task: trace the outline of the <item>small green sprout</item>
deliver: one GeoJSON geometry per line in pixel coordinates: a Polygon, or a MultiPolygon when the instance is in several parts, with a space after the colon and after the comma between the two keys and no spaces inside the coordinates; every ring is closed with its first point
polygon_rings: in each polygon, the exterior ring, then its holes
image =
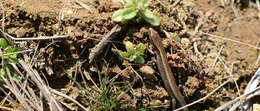
{"type": "MultiPolygon", "coordinates": [[[[7,70],[5,69],[9,69],[11,75],[14,80],[19,81],[21,80],[20,76],[17,75],[14,70],[13,66],[10,64],[9,63],[11,62],[16,64],[18,61],[17,54],[14,52],[20,51],[20,48],[13,48],[10,46],[9,45],[7,40],[3,38],[0,38],[0,49],[2,53],[2,57],[1,55],[2,60],[1,67],[2,65],[1,69],[1,73],[4,77],[8,77],[7,70]]],[[[0,82],[3,83],[3,81],[0,77],[0,82]]]]}
{"type": "Polygon", "coordinates": [[[136,63],[143,64],[145,62],[143,57],[144,53],[145,45],[141,43],[139,43],[134,49],[134,44],[128,41],[128,42],[125,43],[125,45],[127,52],[121,52],[120,55],[125,58],[128,58],[130,62],[135,61],[136,63]]]}
{"type": "Polygon", "coordinates": [[[150,1],[151,0],[123,0],[124,8],[125,9],[121,9],[115,12],[112,17],[112,20],[116,22],[125,22],[130,20],[136,17],[136,16],[140,17],[146,21],[154,26],[158,26],[160,25],[160,21],[148,8],[150,1]]]}

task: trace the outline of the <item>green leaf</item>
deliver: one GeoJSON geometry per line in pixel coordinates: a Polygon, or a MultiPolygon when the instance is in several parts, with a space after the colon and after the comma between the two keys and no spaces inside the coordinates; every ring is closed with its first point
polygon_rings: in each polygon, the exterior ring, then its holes
{"type": "Polygon", "coordinates": [[[3,68],[1,68],[1,74],[5,77],[7,77],[7,73],[5,69],[3,68]]]}
{"type": "Polygon", "coordinates": [[[159,26],[160,25],[160,21],[150,10],[146,9],[142,10],[141,9],[140,13],[139,13],[142,18],[146,21],[154,26],[159,26]]]}
{"type": "Polygon", "coordinates": [[[132,43],[128,41],[125,43],[125,46],[128,54],[128,56],[130,56],[134,54],[134,47],[133,43],[132,43]]]}
{"type": "Polygon", "coordinates": [[[143,57],[141,56],[137,56],[135,60],[136,60],[136,62],[140,64],[144,64],[145,61],[143,57]]]}
{"type": "Polygon", "coordinates": [[[0,38],[0,47],[2,48],[6,48],[8,45],[8,41],[4,38],[0,38]]]}
{"type": "Polygon", "coordinates": [[[136,53],[143,54],[145,47],[143,43],[139,43],[136,47],[136,53]]]}
{"type": "Polygon", "coordinates": [[[141,0],[143,3],[145,9],[148,8],[150,1],[151,0],[141,0]]]}
{"type": "Polygon", "coordinates": [[[124,8],[128,8],[135,7],[136,1],[134,0],[125,0],[124,3],[125,4],[124,8]]]}
{"type": "Polygon", "coordinates": [[[139,109],[137,110],[139,111],[147,111],[147,109],[143,108],[139,109]]]}
{"type": "MultiPolygon", "coordinates": [[[[10,57],[8,55],[4,55],[3,57],[2,55],[2,59],[8,59],[10,57]]],[[[4,52],[3,54],[5,54],[4,52]]]]}
{"type": "Polygon", "coordinates": [[[147,9],[149,5],[150,1],[151,0],[138,0],[138,4],[137,2],[138,6],[138,8],[144,10],[142,9],[147,9]]]}
{"type": "Polygon", "coordinates": [[[12,78],[16,81],[21,81],[22,79],[20,76],[15,73],[12,73],[12,78]]]}
{"type": "MultiPolygon", "coordinates": [[[[10,54],[12,55],[8,55],[2,56],[3,59],[7,59],[12,62],[15,63],[19,62],[18,61],[17,56],[17,54],[10,54]]],[[[21,50],[21,48],[13,48],[9,46],[8,45],[7,50],[5,50],[3,54],[7,54],[14,53],[21,50]]]]}
{"type": "Polygon", "coordinates": [[[14,72],[14,68],[11,64],[7,64],[7,68],[8,68],[10,72],[14,72]]]}
{"type": "Polygon", "coordinates": [[[138,10],[134,7],[129,7],[131,8],[127,8],[119,10],[114,13],[112,17],[112,20],[116,22],[122,22],[127,21],[133,18],[137,15],[138,10]]]}
{"type": "Polygon", "coordinates": [[[129,56],[127,52],[122,52],[119,54],[123,57],[128,58],[129,56]]]}
{"type": "Polygon", "coordinates": [[[135,60],[137,56],[135,55],[131,55],[129,58],[130,61],[134,61],[135,60]]]}
{"type": "Polygon", "coordinates": [[[16,58],[11,58],[11,57],[7,60],[11,61],[11,62],[16,64],[17,62],[18,64],[18,59],[16,58]]]}
{"type": "Polygon", "coordinates": [[[6,54],[11,53],[13,52],[13,48],[10,46],[8,46],[6,52],[5,50],[6,54]]]}
{"type": "Polygon", "coordinates": [[[2,65],[1,72],[4,77],[7,77],[7,73],[6,68],[8,68],[11,74],[12,73],[14,72],[14,69],[12,65],[10,64],[5,64],[7,65],[2,65]]]}
{"type": "Polygon", "coordinates": [[[3,87],[4,82],[0,76],[0,87],[3,87]]]}
{"type": "Polygon", "coordinates": [[[16,47],[11,49],[13,49],[13,52],[16,52],[21,51],[21,48],[16,47]]]}

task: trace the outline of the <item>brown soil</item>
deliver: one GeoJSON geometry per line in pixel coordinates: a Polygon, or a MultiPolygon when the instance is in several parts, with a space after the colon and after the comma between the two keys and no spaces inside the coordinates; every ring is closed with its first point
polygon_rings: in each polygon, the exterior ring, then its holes
{"type": "MultiPolygon", "coordinates": [[[[119,25],[128,29],[115,40],[111,42],[112,45],[106,49],[99,63],[92,65],[88,64],[88,57],[91,49],[117,24],[111,20],[113,12],[123,7],[120,3],[115,0],[88,0],[88,2],[82,2],[83,6],[75,0],[68,0],[63,2],[58,0],[3,0],[4,10],[6,18],[3,25],[6,33],[17,38],[62,35],[68,35],[68,38],[59,40],[31,41],[14,42],[13,44],[24,49],[34,49],[34,52],[27,53],[20,56],[29,64],[33,58],[32,64],[37,71],[47,77],[50,87],[60,90],[64,90],[66,94],[74,98],[87,107],[86,97],[81,92],[79,86],[75,85],[70,77],[75,77],[77,81],[90,91],[90,95],[96,95],[97,91],[95,84],[100,85],[98,73],[96,70],[100,70],[102,77],[110,79],[119,75],[114,81],[121,83],[112,87],[122,92],[121,88],[131,84],[133,87],[124,95],[122,103],[129,99],[131,101],[119,108],[132,110],[136,110],[144,108],[155,110],[167,110],[170,105],[170,98],[163,86],[162,80],[158,72],[148,35],[147,29],[152,26],[143,22],[136,24],[131,23],[119,25]],[[145,52],[145,67],[152,68],[155,73],[147,71],[142,71],[142,66],[134,63],[129,63],[121,59],[111,48],[118,49],[124,51],[124,41],[132,41],[134,44],[143,43],[148,46],[145,52]],[[160,108],[149,108],[157,104],[160,108]],[[138,76],[131,68],[138,72],[138,76]],[[83,7],[89,5],[88,9],[83,7]],[[82,75],[87,76],[82,79],[82,75]]],[[[155,1],[150,4],[150,8],[162,21],[161,26],[155,28],[164,39],[166,51],[169,53],[169,62],[176,77],[182,93],[185,97],[186,102],[190,103],[198,99],[203,97],[224,82],[229,75],[228,70],[233,69],[232,73],[237,81],[241,93],[259,65],[256,61],[259,54],[256,49],[240,44],[210,37],[197,32],[194,36],[196,26],[203,20],[202,26],[198,30],[204,32],[221,36],[257,46],[260,40],[260,24],[259,13],[255,8],[238,6],[239,13],[244,17],[239,20],[235,20],[235,16],[230,6],[222,7],[220,1],[213,1],[208,4],[208,0],[200,0],[196,1],[188,0],[183,0],[171,11],[163,6],[169,7],[171,4],[168,0],[161,3],[155,1]],[[164,31],[175,33],[182,39],[179,43],[172,42],[172,38],[167,37],[164,31]],[[225,46],[219,56],[229,68],[227,70],[219,60],[212,66],[217,56],[221,46],[225,46]],[[196,52],[195,44],[199,52],[196,52]],[[235,63],[233,68],[231,63],[235,63]]],[[[204,101],[190,107],[190,109],[199,110],[212,110],[216,108],[226,101],[234,99],[239,94],[234,83],[230,83],[204,101]]],[[[71,102],[60,99],[62,101],[69,103],[71,102]]],[[[100,105],[97,102],[94,106],[100,105]]],[[[74,105],[75,108],[80,108],[74,105]]]]}

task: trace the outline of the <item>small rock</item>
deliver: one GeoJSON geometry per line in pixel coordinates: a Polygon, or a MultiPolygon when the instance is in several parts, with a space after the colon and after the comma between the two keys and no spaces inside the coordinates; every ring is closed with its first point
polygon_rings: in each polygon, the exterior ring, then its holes
{"type": "Polygon", "coordinates": [[[90,71],[95,72],[99,73],[98,72],[98,69],[95,67],[90,67],[90,71]]]}
{"type": "Polygon", "coordinates": [[[24,37],[26,32],[28,32],[23,28],[19,28],[15,33],[18,38],[24,37]]]}
{"type": "Polygon", "coordinates": [[[140,68],[140,72],[141,72],[145,74],[154,74],[155,73],[154,69],[149,66],[143,66],[140,68]]]}
{"type": "Polygon", "coordinates": [[[149,103],[152,104],[162,104],[162,101],[158,100],[153,100],[149,103]]]}
{"type": "Polygon", "coordinates": [[[156,76],[154,75],[155,73],[154,69],[149,66],[142,66],[139,70],[142,74],[143,72],[144,79],[155,80],[157,80],[156,76]]]}
{"type": "Polygon", "coordinates": [[[110,8],[114,9],[118,9],[123,8],[122,2],[121,4],[119,0],[112,0],[112,4],[111,4],[110,8]]]}
{"type": "Polygon", "coordinates": [[[120,67],[117,65],[113,68],[113,72],[118,73],[120,73],[122,71],[120,67]]]}
{"type": "Polygon", "coordinates": [[[142,92],[140,88],[138,89],[136,89],[133,93],[137,98],[141,98],[142,96],[142,92]]]}
{"type": "Polygon", "coordinates": [[[186,83],[184,84],[186,84],[185,87],[186,87],[185,90],[188,94],[194,94],[197,88],[198,90],[200,83],[198,79],[194,77],[188,77],[188,79],[186,83]]]}
{"type": "Polygon", "coordinates": [[[189,47],[191,42],[190,41],[188,38],[182,38],[181,41],[181,43],[184,49],[188,48],[189,47]]]}

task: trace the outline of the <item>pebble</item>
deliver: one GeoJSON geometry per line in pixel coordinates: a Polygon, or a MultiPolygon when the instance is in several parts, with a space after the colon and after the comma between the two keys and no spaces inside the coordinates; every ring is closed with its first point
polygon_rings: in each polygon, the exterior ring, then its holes
{"type": "Polygon", "coordinates": [[[155,73],[154,69],[149,66],[143,66],[140,68],[140,72],[141,72],[145,74],[154,74],[155,73]]]}
{"type": "Polygon", "coordinates": [[[189,47],[191,42],[190,41],[188,38],[182,38],[181,41],[182,47],[185,49],[189,47]]]}
{"type": "Polygon", "coordinates": [[[148,66],[142,66],[139,70],[143,75],[144,79],[155,80],[157,80],[156,76],[154,75],[155,73],[155,71],[152,67],[148,66]]]}

